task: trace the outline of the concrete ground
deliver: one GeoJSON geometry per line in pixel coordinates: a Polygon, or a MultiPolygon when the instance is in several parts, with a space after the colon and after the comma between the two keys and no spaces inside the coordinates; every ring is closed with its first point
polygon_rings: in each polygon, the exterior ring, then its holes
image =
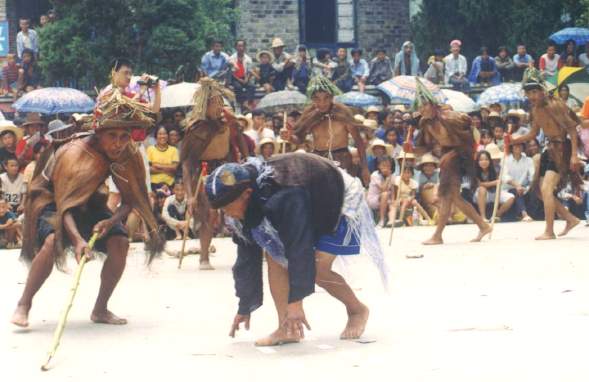
{"type": "Polygon", "coordinates": [[[61,345],[49,371],[44,373],[38,369],[44,361],[71,282],[71,275],[54,272],[37,297],[30,317],[32,326],[26,330],[17,329],[8,323],[26,277],[26,269],[17,259],[17,251],[1,251],[0,256],[0,319],[0,381],[195,381],[399,381],[587,381],[589,374],[587,351],[589,344],[589,228],[579,227],[566,238],[548,242],[535,242],[532,237],[542,232],[543,223],[497,224],[493,240],[477,244],[467,243],[477,233],[474,225],[450,226],[445,233],[446,246],[423,247],[419,243],[431,235],[432,227],[397,228],[392,247],[386,246],[388,231],[380,231],[391,270],[392,286],[389,294],[384,293],[373,270],[360,261],[349,276],[359,295],[371,308],[371,319],[362,341],[342,342],[337,338],[345,323],[345,310],[322,290],[305,300],[305,309],[312,328],[304,342],[277,348],[255,348],[252,343],[254,339],[269,333],[276,325],[274,309],[268,292],[264,306],[253,315],[251,332],[240,332],[235,340],[227,336],[236,308],[230,269],[235,257],[234,245],[227,239],[214,241],[218,251],[213,260],[215,272],[198,272],[196,256],[186,257],[182,271],[176,268],[177,260],[165,256],[147,270],[140,247],[135,247],[129,258],[127,270],[111,301],[111,310],[129,320],[128,326],[118,327],[91,324],[89,316],[98,287],[100,262],[92,262],[86,267],[61,345]]]}

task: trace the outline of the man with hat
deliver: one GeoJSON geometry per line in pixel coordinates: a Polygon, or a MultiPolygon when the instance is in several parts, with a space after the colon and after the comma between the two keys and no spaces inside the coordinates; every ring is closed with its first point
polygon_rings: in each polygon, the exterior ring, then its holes
{"type": "Polygon", "coordinates": [[[16,159],[16,151],[17,143],[22,139],[23,135],[23,131],[19,128],[14,125],[12,121],[0,121],[0,166],[2,166],[7,159],[12,158],[16,159]]]}
{"type": "Polygon", "coordinates": [[[181,155],[182,170],[188,205],[188,209],[201,225],[199,231],[199,238],[201,246],[200,259],[200,270],[213,270],[209,258],[209,249],[214,233],[214,226],[217,216],[210,206],[205,196],[196,188],[198,179],[202,170],[202,162],[206,163],[207,171],[212,171],[232,158],[237,158],[236,151],[244,158],[250,155],[246,141],[234,115],[229,110],[224,108],[224,96],[233,99],[233,93],[211,78],[202,78],[199,82],[200,86],[194,95],[194,105],[185,130],[185,136],[182,142],[181,155]]]}
{"type": "Polygon", "coordinates": [[[303,299],[313,293],[316,283],[345,305],[349,321],[339,338],[347,340],[359,338],[363,334],[370,311],[356,296],[344,279],[331,269],[336,256],[369,255],[381,273],[383,283],[387,284],[387,271],[383,253],[374,228],[371,212],[365,200],[363,187],[357,178],[353,178],[327,160],[311,154],[293,153],[271,158],[267,163],[253,158],[243,165],[227,164],[220,167],[207,178],[205,190],[212,206],[223,210],[230,220],[237,246],[237,259],[233,269],[236,293],[239,300],[238,310],[229,335],[233,337],[243,322],[249,330],[250,314],[263,304],[262,253],[266,252],[270,288],[278,315],[278,329],[269,336],[256,342],[257,346],[271,346],[300,341],[304,336],[304,326],[310,329],[303,308],[303,299]]]}
{"type": "Polygon", "coordinates": [[[15,153],[20,165],[24,168],[33,158],[33,148],[37,142],[43,140],[43,130],[45,126],[45,122],[41,118],[40,113],[28,113],[25,121],[20,127],[25,130],[26,135],[19,140],[17,144],[15,153]]]}
{"type": "MultiPolygon", "coordinates": [[[[474,155],[475,144],[470,119],[466,114],[456,112],[446,105],[439,105],[433,96],[418,78],[416,99],[413,108],[419,111],[421,118],[418,124],[419,134],[416,140],[415,154],[419,155],[431,151],[437,142],[441,147],[443,155],[440,162],[440,182],[438,192],[440,200],[440,211],[435,234],[422,244],[429,245],[443,244],[442,233],[447,223],[454,205],[479,226],[479,233],[473,242],[479,242],[491,232],[491,228],[476,211],[471,204],[461,196],[460,191],[463,178],[467,177],[472,185],[475,176],[474,155]]],[[[409,141],[404,143],[404,151],[409,152],[414,150],[413,144],[409,141]]]]}
{"type": "Polygon", "coordinates": [[[542,131],[548,142],[547,148],[542,154],[539,172],[541,193],[544,204],[546,226],[544,233],[536,238],[536,240],[546,240],[555,239],[554,226],[555,213],[566,220],[566,225],[564,229],[558,236],[564,236],[581,222],[563,206],[555,196],[556,192],[563,187],[570,181],[574,187],[580,186],[581,182],[578,172],[580,162],[577,156],[578,145],[577,140],[577,130],[580,124],[578,117],[567,106],[562,100],[547,95],[545,80],[537,69],[531,67],[525,70],[522,84],[532,108],[530,113],[532,124],[531,131],[527,134],[511,139],[512,144],[525,143],[534,138],[542,131]]]}
{"type": "Polygon", "coordinates": [[[334,96],[339,95],[339,91],[332,82],[323,76],[319,75],[312,78],[309,84],[307,95],[312,101],[311,105],[306,108],[294,127],[294,135],[287,129],[281,129],[281,137],[297,145],[304,143],[307,135],[312,133],[314,149],[313,153],[337,162],[339,166],[351,173],[353,168],[352,157],[348,148],[350,134],[353,139],[360,155],[362,171],[362,180],[367,186],[371,177],[367,167],[365,143],[360,134],[363,125],[355,120],[350,109],[344,105],[334,101],[334,96]]]}
{"type": "Polygon", "coordinates": [[[78,262],[83,255],[90,256],[88,241],[94,232],[100,236],[95,246],[95,250],[108,254],[101,274],[100,290],[91,317],[92,322],[117,325],[127,324],[126,320],[115,315],[107,309],[107,304],[124,270],[129,245],[126,231],[121,222],[133,208],[140,214],[149,229],[150,238],[146,245],[151,259],[162,250],[164,243],[163,238],[159,236],[157,223],[150,207],[141,157],[131,141],[131,128],[149,128],[154,122],[151,110],[115,90],[111,97],[104,100],[96,107],[89,131],[78,135],[65,142],[54,142],[37,164],[42,170],[32,179],[26,204],[22,252],[20,256],[31,264],[25,288],[11,321],[16,326],[26,327],[33,297],[51,273],[54,264],[61,270],[66,266],[65,247],[72,246],[78,262]],[[102,189],[107,179],[111,174],[121,193],[121,206],[112,214],[106,204],[106,194],[102,189]]]}
{"type": "Polygon", "coordinates": [[[275,91],[284,90],[287,84],[292,77],[292,73],[296,62],[291,55],[284,51],[285,45],[281,38],[277,37],[272,40],[272,48],[274,56],[274,61],[272,65],[276,73],[274,80],[272,85],[275,91]]]}

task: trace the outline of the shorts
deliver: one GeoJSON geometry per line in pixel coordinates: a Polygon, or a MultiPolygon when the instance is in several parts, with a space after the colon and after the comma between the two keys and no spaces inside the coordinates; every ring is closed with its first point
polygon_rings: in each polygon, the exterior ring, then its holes
{"type": "Polygon", "coordinates": [[[360,253],[360,240],[357,234],[353,232],[349,232],[349,224],[346,218],[342,217],[334,233],[321,236],[315,246],[316,251],[326,252],[332,255],[338,256],[359,255],[360,253]],[[351,236],[347,239],[348,234],[351,236]]]}
{"type": "Polygon", "coordinates": [[[551,157],[549,150],[545,150],[541,155],[540,164],[540,177],[544,177],[547,171],[552,171],[558,173],[559,173],[558,167],[556,163],[551,157]]]}
{"type": "MultiPolygon", "coordinates": [[[[508,192],[509,191],[505,191],[501,190],[499,194],[499,204],[503,204],[514,198],[514,195],[508,192]]],[[[495,201],[495,195],[496,195],[495,191],[491,192],[487,192],[487,198],[486,203],[494,203],[495,201]]],[[[478,187],[474,195],[473,200],[476,204],[478,201],[479,190],[478,187]]]]}
{"type": "MultiPolygon", "coordinates": [[[[75,221],[79,232],[84,239],[88,241],[92,234],[93,227],[100,221],[108,219],[112,217],[111,213],[107,211],[100,211],[93,210],[83,211],[76,207],[72,212],[75,221]]],[[[56,205],[52,203],[46,206],[41,212],[37,224],[37,238],[39,247],[42,247],[45,241],[49,235],[56,232],[51,222],[57,211],[56,205]]],[[[106,253],[106,244],[109,238],[115,236],[121,236],[128,237],[127,231],[121,223],[116,223],[105,236],[97,241],[94,248],[97,251],[106,253]]],[[[64,233],[64,247],[71,245],[66,233],[64,233]]]]}

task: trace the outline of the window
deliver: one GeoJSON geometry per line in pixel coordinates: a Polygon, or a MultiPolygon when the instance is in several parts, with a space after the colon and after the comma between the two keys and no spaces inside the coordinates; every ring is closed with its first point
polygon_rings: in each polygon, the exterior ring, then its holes
{"type": "Polygon", "coordinates": [[[354,45],[356,40],[355,29],[355,7],[354,0],[300,0],[300,19],[301,41],[311,47],[320,47],[354,45]]]}

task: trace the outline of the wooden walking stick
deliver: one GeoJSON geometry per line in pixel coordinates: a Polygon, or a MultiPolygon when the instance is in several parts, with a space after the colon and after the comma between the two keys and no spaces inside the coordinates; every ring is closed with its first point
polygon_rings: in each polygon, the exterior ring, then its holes
{"type": "MultiPolygon", "coordinates": [[[[392,244],[393,232],[394,232],[396,216],[397,208],[397,204],[399,199],[401,184],[401,180],[397,189],[395,193],[395,197],[393,201],[392,212],[393,221],[391,227],[389,239],[389,246],[393,245],[392,244]]],[[[405,168],[407,153],[404,149],[403,152],[403,161],[401,165],[400,175],[398,176],[402,177],[405,168]]],[[[411,139],[413,134],[413,127],[410,127],[408,131],[404,142],[409,142],[409,139],[411,139]]]]}
{"type": "MultiPolygon", "coordinates": [[[[75,297],[79,284],[82,272],[87,261],[88,261],[88,257],[85,253],[81,258],[74,276],[74,281],[70,290],[69,298],[66,306],[61,316],[57,327],[54,333],[53,341],[51,349],[48,354],[47,361],[41,367],[41,371],[48,371],[50,362],[55,355],[60,343],[61,338],[66,325],[67,319],[75,297]]],[[[88,243],[88,249],[92,250],[98,238],[98,233],[94,233],[88,243]]]]}
{"type": "MultiPolygon", "coordinates": [[[[190,219],[192,214],[192,210],[187,209],[186,214],[186,218],[187,226],[183,233],[183,238],[182,242],[181,251],[179,257],[178,269],[181,269],[184,256],[185,256],[186,243],[190,229],[190,219]]],[[[207,163],[203,161],[201,164],[201,168],[193,198],[194,198],[194,204],[193,210],[196,210],[198,205],[198,194],[202,183],[207,172],[207,163]]]]}
{"type": "MultiPolygon", "coordinates": [[[[503,155],[500,164],[500,171],[496,188],[495,195],[493,210],[491,221],[491,231],[489,235],[489,239],[492,239],[493,230],[494,226],[499,205],[500,195],[502,184],[504,174],[506,165],[506,159],[509,152],[510,139],[505,139],[504,142],[504,146],[503,155]]],[[[512,130],[512,125],[510,124],[508,128],[508,137],[510,138],[512,130]]]]}
{"type": "MultiPolygon", "coordinates": [[[[284,129],[288,129],[287,124],[287,113],[285,110],[283,113],[283,127],[284,129]]],[[[281,153],[284,154],[286,153],[286,146],[287,142],[283,140],[281,144],[281,153]]]]}

